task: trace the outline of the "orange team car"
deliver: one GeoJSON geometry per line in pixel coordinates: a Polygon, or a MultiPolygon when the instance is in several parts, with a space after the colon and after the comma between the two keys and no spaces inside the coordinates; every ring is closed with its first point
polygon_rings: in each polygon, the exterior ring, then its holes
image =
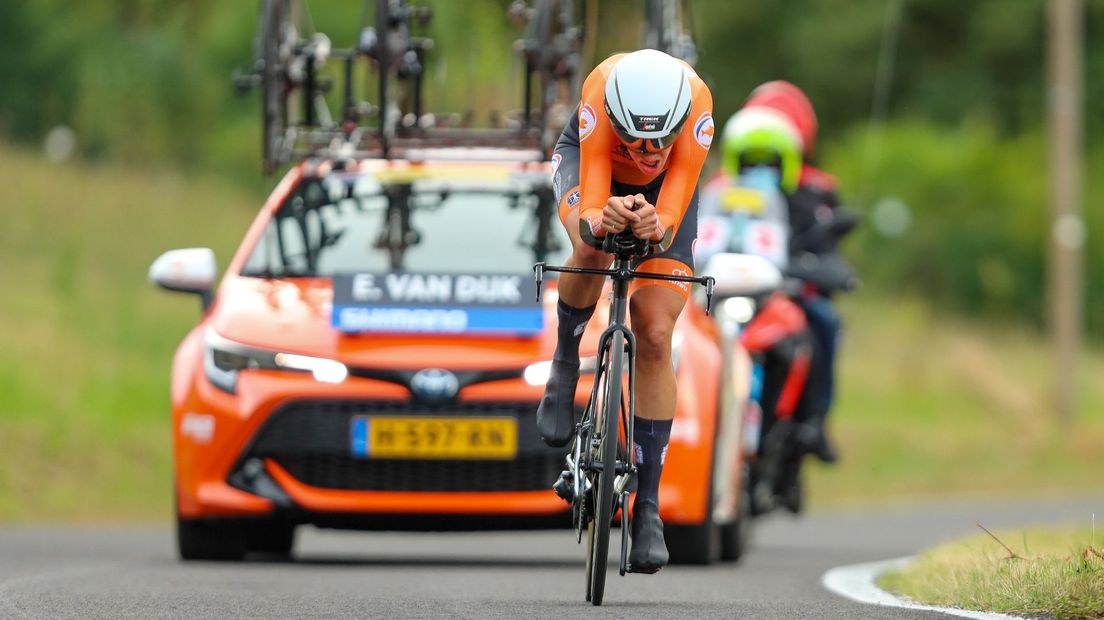
{"type": "MultiPolygon", "coordinates": [[[[173,360],[171,392],[178,550],[183,559],[238,559],[248,552],[291,553],[297,525],[366,530],[467,530],[571,527],[569,506],[550,490],[564,467],[565,450],[546,447],[537,434],[535,416],[555,344],[555,294],[552,282],[538,305],[532,267],[538,259],[561,265],[570,246],[556,217],[548,163],[494,161],[495,148],[480,154],[464,149],[465,164],[447,160],[308,160],[291,169],[263,206],[214,292],[215,258],[209,248],[167,251],[150,268],[150,279],[164,288],[201,295],[204,314],[180,345],[173,360]]],[[[681,316],[674,343],[680,399],[660,496],[670,550],[674,561],[703,563],[739,557],[748,523],[740,446],[740,416],[746,398],[747,365],[721,345],[721,328],[693,299],[681,316]]],[[[606,319],[599,308],[583,343],[584,369],[606,319]]],[[[581,411],[592,387],[584,372],[576,398],[581,411]]]]}

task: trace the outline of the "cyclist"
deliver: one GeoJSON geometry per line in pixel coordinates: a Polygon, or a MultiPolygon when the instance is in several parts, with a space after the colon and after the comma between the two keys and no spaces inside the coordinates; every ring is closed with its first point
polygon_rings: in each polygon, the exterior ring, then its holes
{"type": "MultiPolygon", "coordinates": [[[[603,236],[629,230],[637,237],[658,243],[658,249],[635,262],[634,269],[651,273],[690,275],[693,271],[692,247],[697,233],[697,183],[713,136],[712,97],[708,88],[688,64],[657,50],[643,50],[613,55],[595,68],[585,80],[578,110],[563,131],[553,155],[554,185],[561,219],[571,239],[573,251],[568,266],[607,269],[612,257],[596,248],[603,236]]],[[[675,411],[676,387],[671,355],[671,332],[689,294],[689,284],[637,279],[632,286],[629,310],[637,345],[637,369],[633,454],[638,470],[637,493],[633,506],[631,565],[636,572],[656,572],[669,561],[659,511],[658,487],[675,411]]],[[[538,428],[546,444],[564,446],[574,434],[575,393],[579,374],[579,344],[605,283],[601,276],[563,273],[558,283],[558,338],[551,374],[537,413],[538,428]]]]}
{"type": "MultiPolygon", "coordinates": [[[[821,256],[837,252],[837,237],[808,234],[819,221],[831,218],[839,206],[835,178],[809,164],[814,149],[818,126],[814,109],[805,94],[793,84],[779,80],[765,83],[754,89],[742,109],[727,122],[723,134],[723,175],[738,175],[741,167],[764,157],[776,162],[780,169],[781,188],[787,197],[791,235],[789,246],[792,254],[812,254],[821,256]]],[[[837,451],[827,435],[825,422],[832,403],[835,376],[834,365],[841,322],[827,292],[808,285],[798,301],[804,310],[820,353],[814,356],[809,384],[813,427],[817,432],[811,444],[812,453],[825,463],[835,463],[838,459],[837,451]]]]}

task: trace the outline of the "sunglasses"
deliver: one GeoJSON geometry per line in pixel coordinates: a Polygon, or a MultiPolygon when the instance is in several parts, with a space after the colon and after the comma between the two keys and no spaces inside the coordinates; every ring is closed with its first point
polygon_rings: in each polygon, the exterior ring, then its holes
{"type": "Polygon", "coordinates": [[[607,107],[607,114],[615,133],[622,143],[628,148],[645,154],[658,152],[666,149],[673,145],[678,138],[683,127],[689,115],[689,108],[686,114],[672,129],[669,133],[658,138],[639,138],[632,135],[617,119],[607,107]]]}

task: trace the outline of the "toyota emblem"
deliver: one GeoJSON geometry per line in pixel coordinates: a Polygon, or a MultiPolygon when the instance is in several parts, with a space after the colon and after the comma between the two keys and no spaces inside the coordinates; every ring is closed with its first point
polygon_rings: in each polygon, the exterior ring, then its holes
{"type": "Polygon", "coordinates": [[[430,401],[442,401],[452,399],[459,391],[459,381],[455,374],[447,370],[435,368],[421,370],[414,374],[410,382],[411,391],[419,399],[430,401]]]}

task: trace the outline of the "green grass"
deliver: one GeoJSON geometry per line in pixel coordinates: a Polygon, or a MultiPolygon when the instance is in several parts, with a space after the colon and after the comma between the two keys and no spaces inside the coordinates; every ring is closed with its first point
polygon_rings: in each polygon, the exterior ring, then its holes
{"type": "MultiPolygon", "coordinates": [[[[0,431],[0,521],[163,519],[171,514],[169,371],[174,348],[199,315],[197,299],[159,291],[146,281],[148,266],[164,249],[209,245],[225,266],[264,197],[224,181],[141,171],[119,166],[53,165],[0,144],[0,164],[5,180],[4,224],[0,230],[0,431]]],[[[936,316],[921,302],[889,299],[865,292],[843,301],[848,333],[841,361],[841,388],[832,425],[845,460],[836,468],[810,467],[811,505],[869,503],[918,496],[1101,489],[1104,455],[1104,385],[1093,385],[1088,378],[1104,376],[1104,356],[1098,350],[1084,356],[1081,416],[1073,429],[1057,427],[1047,409],[1047,350],[1039,336],[1024,328],[978,324],[936,316]]]]}
{"type": "Polygon", "coordinates": [[[165,249],[194,246],[213,246],[222,265],[228,260],[263,198],[227,184],[169,174],[143,173],[118,167],[54,166],[26,154],[0,147],[0,164],[5,180],[4,226],[0,226],[0,284],[4,291],[0,319],[0,520],[162,519],[170,514],[171,496],[168,380],[172,352],[199,314],[198,298],[160,292],[146,281],[149,264],[165,249]]]}
{"type": "Polygon", "coordinates": [[[889,573],[879,579],[879,586],[920,602],[969,609],[1068,619],[1104,619],[1104,531],[1099,536],[1093,529],[1053,528],[997,533],[994,538],[984,533],[938,546],[920,555],[914,563],[902,570],[889,573]]]}
{"type": "Polygon", "coordinates": [[[837,467],[811,466],[808,471],[811,502],[814,506],[914,500],[926,497],[1065,493],[1104,488],[1100,474],[1104,467],[1104,385],[1096,379],[1104,375],[1104,357],[1098,349],[1085,352],[1080,363],[1079,414],[1068,429],[1058,422],[1051,406],[1051,350],[1038,331],[1013,324],[972,321],[940,315],[916,299],[889,299],[861,292],[841,302],[846,332],[840,363],[840,386],[830,424],[843,458],[837,467]]]}

